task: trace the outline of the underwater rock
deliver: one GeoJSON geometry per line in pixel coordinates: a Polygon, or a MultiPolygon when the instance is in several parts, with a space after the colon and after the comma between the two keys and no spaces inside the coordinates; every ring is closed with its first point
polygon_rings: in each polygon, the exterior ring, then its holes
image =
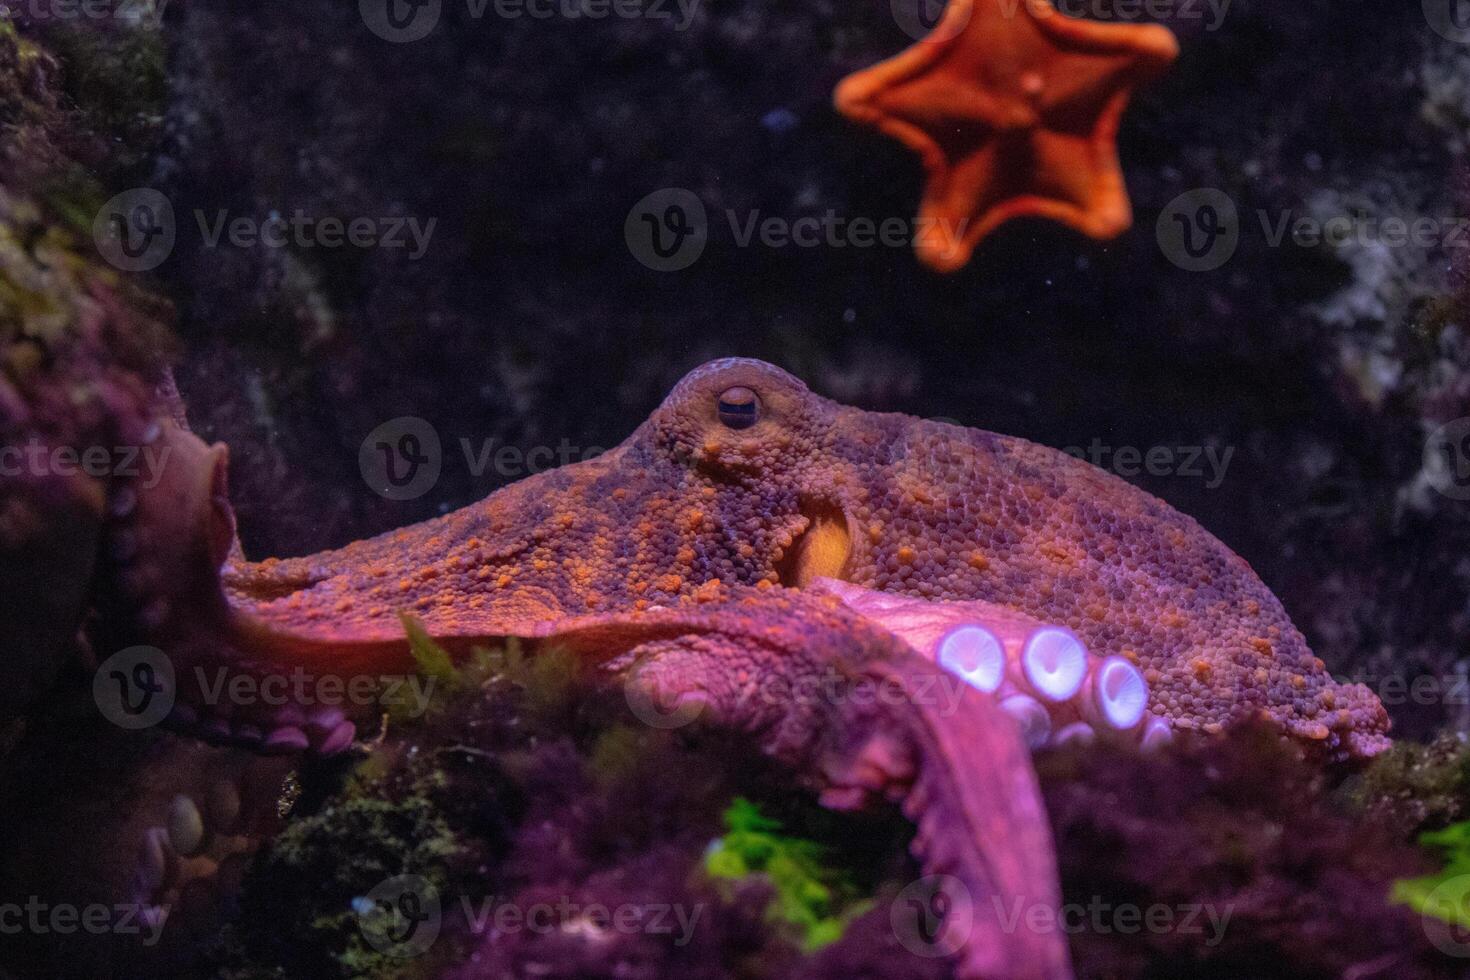
{"type": "Polygon", "coordinates": [[[33,40],[21,37],[9,20],[0,20],[0,159],[6,163],[0,178],[0,443],[5,452],[0,483],[0,629],[12,646],[0,663],[0,712],[16,711],[53,682],[68,657],[77,655],[76,636],[87,608],[106,510],[126,502],[110,495],[121,467],[138,468],[165,356],[170,349],[167,303],[104,262],[92,241],[91,219],[103,196],[101,187],[69,153],[88,145],[93,131],[78,126],[63,106],[62,82],[66,75],[57,61],[33,40]]]}
{"type": "Polygon", "coordinates": [[[1428,871],[1429,859],[1398,834],[1399,828],[1333,798],[1331,780],[1268,730],[1245,728],[1217,740],[1187,740],[1142,760],[1104,748],[1042,758],[1038,768],[1057,836],[1065,900],[1080,975],[1125,978],[1168,977],[1337,978],[1361,973],[1413,979],[1461,977],[1463,962],[1436,945],[1419,914],[1388,901],[1394,880],[1428,871]]]}

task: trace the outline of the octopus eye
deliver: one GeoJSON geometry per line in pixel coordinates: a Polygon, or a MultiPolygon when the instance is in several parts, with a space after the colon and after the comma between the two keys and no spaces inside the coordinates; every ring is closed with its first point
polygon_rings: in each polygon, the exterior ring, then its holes
{"type": "Polygon", "coordinates": [[[725,426],[736,430],[749,428],[758,421],[760,413],[760,399],[752,389],[742,386],[727,388],[718,398],[718,417],[725,426]]]}

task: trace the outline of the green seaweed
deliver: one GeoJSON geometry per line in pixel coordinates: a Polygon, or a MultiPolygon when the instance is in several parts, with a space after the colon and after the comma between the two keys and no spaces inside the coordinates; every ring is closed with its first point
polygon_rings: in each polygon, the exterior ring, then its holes
{"type": "Polygon", "coordinates": [[[1440,852],[1445,865],[1439,872],[1419,877],[1395,880],[1390,895],[1391,902],[1407,905],[1419,913],[1470,930],[1470,821],[1464,821],[1437,831],[1426,832],[1419,837],[1420,844],[1440,852]]]}
{"type": "Polygon", "coordinates": [[[425,677],[435,681],[448,691],[457,691],[462,687],[463,679],[448,652],[434,640],[420,622],[410,615],[400,613],[400,618],[408,638],[410,653],[417,665],[419,672],[425,677]]]}
{"type": "Polygon", "coordinates": [[[762,814],[754,802],[738,797],[722,816],[728,832],[714,843],[705,858],[705,872],[718,879],[742,879],[754,874],[765,875],[776,892],[768,914],[799,929],[803,948],[810,953],[840,939],[849,922],[872,907],[872,901],[859,898],[847,873],[827,866],[825,850],[814,842],[781,834],[782,823],[762,814]]]}

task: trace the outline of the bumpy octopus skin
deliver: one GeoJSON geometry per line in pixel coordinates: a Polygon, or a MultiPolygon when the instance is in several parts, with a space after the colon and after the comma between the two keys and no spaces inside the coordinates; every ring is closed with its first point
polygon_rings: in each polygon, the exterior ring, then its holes
{"type": "Polygon", "coordinates": [[[921,941],[957,956],[961,977],[1015,980],[1064,980],[1071,977],[1065,938],[1059,931],[1006,927],[1002,908],[1059,906],[1059,891],[1049,826],[1021,732],[997,704],[831,593],[721,586],[704,602],[642,612],[591,615],[560,622],[545,640],[597,659],[623,683],[633,709],[645,722],[672,727],[700,719],[754,735],[764,752],[802,774],[829,807],[852,810],[880,797],[897,802],[918,830],[911,847],[927,875],[944,875],[945,931],[921,941]]]}
{"type": "Polygon", "coordinates": [[[981,600],[1072,629],[1098,657],[1119,656],[1139,666],[1149,684],[1151,711],[1174,728],[1216,731],[1233,720],[1259,714],[1335,756],[1369,756],[1387,745],[1387,712],[1366,687],[1334,683],[1272,594],[1242,559],[1188,517],[1128,483],[1065,454],[1015,438],[900,415],[865,412],[818,397],[788,373],[761,361],[726,358],[693,370],[625,443],[598,458],[535,476],[443,517],[309,557],[226,567],[226,587],[238,623],[258,646],[332,665],[390,655],[403,645],[398,612],[413,614],[437,638],[533,634],[564,617],[701,601],[721,584],[800,588],[821,575],[884,592],[932,600],[981,600]]]}
{"type": "MultiPolygon", "coordinates": [[[[1071,975],[1062,934],[1003,927],[995,911],[1026,901],[1057,906],[1056,864],[1027,749],[1099,736],[1157,745],[1174,729],[1212,730],[1257,713],[1330,756],[1367,756],[1386,745],[1387,713],[1364,687],[1335,684],[1250,567],[1194,522],[1134,487],[1071,457],[1016,439],[902,416],[862,412],[818,397],[787,373],[757,360],[712,361],[688,375],[627,442],[599,458],[527,479],[448,516],[309,557],[248,563],[240,556],[226,494],[226,456],[170,422],[159,436],[181,462],[155,490],[140,494],[109,532],[132,541],[104,644],[156,643],[181,667],[209,659],[252,673],[294,669],[340,675],[412,671],[401,613],[453,651],[506,635],[581,649],[625,685],[633,710],[652,724],[690,708],[756,736],[764,750],[806,776],[830,806],[851,807],[880,795],[899,803],[918,828],[914,847],[925,871],[959,883],[943,923],[973,918],[974,932],[956,946],[960,976],[990,980],[1065,980],[1071,975]],[[837,682],[813,700],[766,696],[819,676],[837,682]],[[839,694],[863,683],[886,685],[900,696],[874,701],[839,694]]],[[[342,710],[287,705],[258,717],[238,706],[204,705],[182,679],[175,725],[269,753],[342,751],[356,732],[342,710]]],[[[165,883],[173,839],[164,826],[146,834],[138,880],[165,883]]],[[[208,808],[175,799],[170,821],[208,808]]]]}
{"type": "MultiPolygon", "coordinates": [[[[697,721],[744,732],[768,755],[790,768],[832,809],[854,809],[882,799],[896,803],[917,828],[911,849],[947,903],[925,893],[929,929],[895,926],[901,940],[955,958],[957,975],[972,980],[1070,980],[1066,937],[1060,930],[1019,928],[1007,920],[1008,909],[1059,906],[1054,848],[1023,732],[996,701],[912,645],[923,631],[906,618],[898,631],[854,605],[871,594],[844,594],[845,583],[820,583],[808,590],[715,585],[702,602],[563,618],[531,629],[531,652],[548,645],[583,656],[608,681],[622,686],[634,715],[654,727],[677,728],[697,721]]],[[[252,845],[240,836],[270,820],[258,805],[249,813],[240,807],[234,779],[222,786],[233,807],[220,807],[218,783],[206,798],[196,787],[181,787],[171,800],[152,795],[150,816],[132,821],[143,826],[129,897],[160,919],[179,904],[186,917],[202,902],[201,877],[249,852],[252,845]]],[[[1000,608],[925,603],[927,619],[948,636],[949,621],[992,628],[999,634],[1045,627],[1000,608]]],[[[235,663],[242,670],[267,666],[258,660],[235,663]]]]}

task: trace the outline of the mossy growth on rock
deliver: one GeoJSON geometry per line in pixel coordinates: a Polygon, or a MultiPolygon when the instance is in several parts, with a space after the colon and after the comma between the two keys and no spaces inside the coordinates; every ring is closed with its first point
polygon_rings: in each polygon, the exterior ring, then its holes
{"type": "Polygon", "coordinates": [[[1332,978],[1379,973],[1401,980],[1463,977],[1463,963],[1436,950],[1418,913],[1389,900],[1395,880],[1429,873],[1434,867],[1376,807],[1365,808],[1337,785],[1341,778],[1271,729],[1245,726],[1208,739],[1182,739],[1164,752],[1144,756],[1103,746],[1041,756],[1038,767],[1059,847],[1065,914],[1075,959],[1090,975],[1120,978],[1332,978]]]}
{"type": "Polygon", "coordinates": [[[316,975],[395,976],[401,961],[369,945],[359,927],[357,903],[381,882],[399,875],[418,875],[440,892],[445,889],[445,865],[459,846],[444,819],[427,798],[412,795],[396,800],[352,797],[287,826],[252,871],[252,880],[243,897],[240,940],[258,952],[267,949],[284,965],[316,975]]]}
{"type": "MultiPolygon", "coordinates": [[[[893,941],[885,911],[858,917],[857,897],[893,893],[916,874],[905,848],[910,830],[895,810],[859,817],[828,813],[788,774],[768,764],[746,738],[697,725],[672,733],[634,723],[620,692],[597,684],[585,660],[551,650],[529,655],[518,645],[480,650],[454,664],[411,620],[407,624],[417,661],[435,683],[432,705],[420,717],[392,716],[366,752],[348,764],[320,764],[301,773],[305,790],[283,832],[257,855],[242,883],[237,918],[209,954],[211,974],[245,980],[284,976],[361,977],[605,976],[682,977],[913,976],[914,959],[893,941]],[[367,939],[359,922],[375,886],[402,874],[428,881],[439,902],[441,928],[433,943],[408,960],[380,950],[367,939]],[[714,877],[705,864],[712,840],[730,841],[728,814],[763,814],[742,824],[745,844],[778,842],[762,861],[740,848],[767,872],[787,861],[793,874],[714,877]],[[771,908],[809,911],[807,927],[794,929],[771,908]]],[[[919,975],[944,976],[943,963],[923,965],[919,975]]]]}
{"type": "MultiPolygon", "coordinates": [[[[170,355],[173,346],[166,325],[172,318],[171,305],[136,277],[120,273],[100,257],[92,239],[94,219],[111,192],[102,174],[133,145],[125,133],[89,128],[88,119],[95,100],[105,100],[108,92],[135,93],[152,85],[131,58],[111,72],[107,85],[97,82],[68,93],[62,85],[88,71],[81,62],[58,58],[35,38],[22,35],[11,21],[0,17],[0,365],[4,379],[25,393],[26,380],[38,369],[63,359],[61,351],[79,341],[96,346],[87,355],[107,366],[147,374],[170,355]]],[[[161,43],[155,36],[147,43],[134,29],[52,25],[45,38],[96,36],[86,43],[104,47],[152,44],[161,65],[161,43]]],[[[90,372],[78,372],[78,384],[103,372],[95,363],[90,372]]],[[[162,105],[162,90],[151,94],[156,109],[162,105]]],[[[138,151],[153,138],[137,136],[138,151]]]]}
{"type": "MultiPolygon", "coordinates": [[[[289,976],[473,978],[528,975],[722,978],[949,977],[952,963],[916,957],[899,946],[890,924],[891,902],[919,872],[905,851],[912,829],[895,811],[858,815],[823,811],[793,775],[766,763],[749,739],[696,724],[670,733],[634,724],[619,693],[600,684],[585,658],[512,646],[476,652],[456,663],[410,622],[416,658],[436,686],[432,707],[417,718],[390,716],[386,729],[351,766],[304,772],[305,792],[285,832],[259,855],[245,878],[238,919],[215,952],[214,969],[236,980],[289,976]],[[387,956],[365,941],[356,917],[375,885],[405,873],[430,881],[440,901],[442,928],[432,946],[408,961],[387,956]]],[[[1437,950],[1421,910],[1394,900],[1395,882],[1434,875],[1439,865],[1411,842],[1397,806],[1417,797],[1435,822],[1454,814],[1463,763],[1446,750],[1401,750],[1347,780],[1269,730],[1246,727],[1146,756],[1106,745],[1040,754],[1037,763],[1057,842],[1063,890],[1061,917],[1079,975],[1160,980],[1186,975],[1208,980],[1334,978],[1383,962],[1401,980],[1458,978],[1461,963],[1437,950]]]]}
{"type": "Polygon", "coordinates": [[[1428,744],[1401,741],[1372,761],[1362,773],[1346,783],[1342,792],[1349,802],[1369,815],[1387,822],[1406,840],[1425,830],[1435,830],[1470,817],[1470,743],[1455,733],[1445,733],[1428,744]]]}
{"type": "Polygon", "coordinates": [[[132,19],[116,18],[104,27],[76,22],[58,21],[45,33],[44,40],[63,66],[62,88],[71,102],[79,108],[88,130],[110,145],[104,159],[112,182],[146,180],[161,132],[167,99],[166,46],[159,20],[162,13],[144,9],[152,4],[135,3],[140,15],[132,19]]]}

